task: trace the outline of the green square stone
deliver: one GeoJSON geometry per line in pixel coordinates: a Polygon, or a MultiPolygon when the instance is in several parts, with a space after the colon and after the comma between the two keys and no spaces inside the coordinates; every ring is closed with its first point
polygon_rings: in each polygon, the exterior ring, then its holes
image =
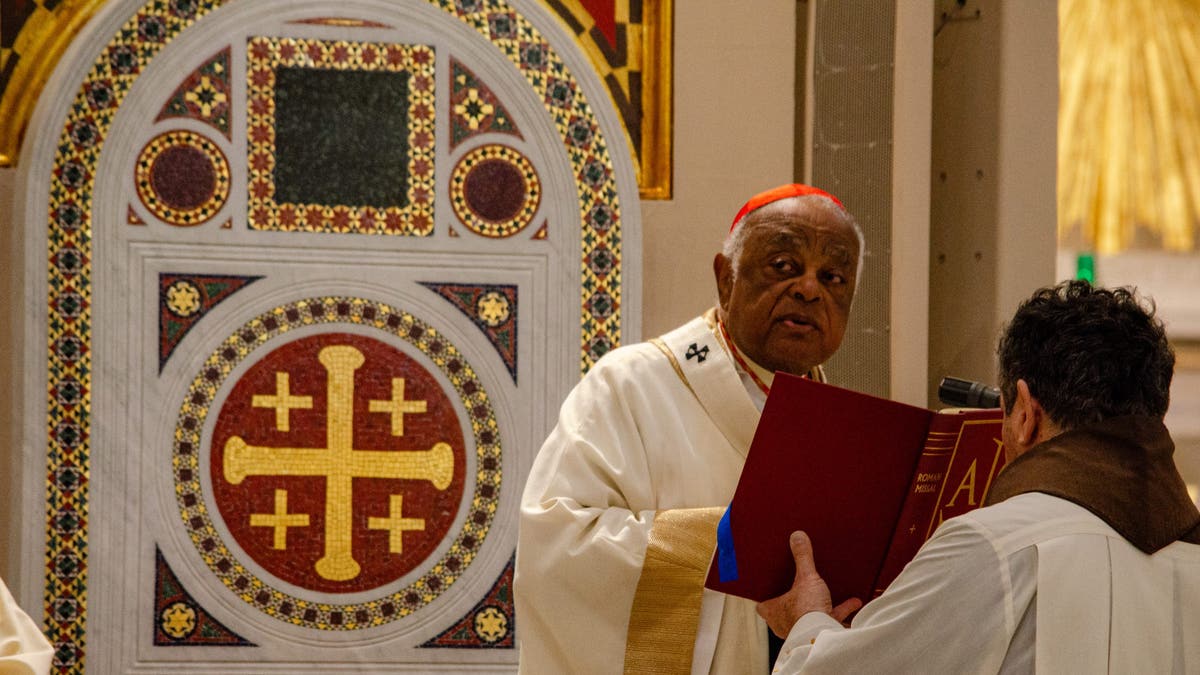
{"type": "Polygon", "coordinates": [[[275,104],[276,139],[275,202],[400,208],[408,206],[408,100],[410,75],[405,72],[351,71],[285,67],[276,71],[275,104]]]}

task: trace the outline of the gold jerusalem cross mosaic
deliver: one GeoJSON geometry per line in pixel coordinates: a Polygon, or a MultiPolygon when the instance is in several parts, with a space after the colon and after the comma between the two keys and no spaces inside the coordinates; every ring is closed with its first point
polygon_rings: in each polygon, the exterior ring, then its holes
{"type": "MultiPolygon", "coordinates": [[[[361,351],[351,345],[338,345],[322,348],[317,357],[328,373],[327,448],[262,447],[249,445],[239,436],[230,437],[225,444],[223,467],[225,479],[236,486],[249,476],[314,476],[326,479],[324,554],[315,564],[315,571],[326,580],[341,581],[357,578],[361,567],[352,554],[353,478],[368,478],[428,480],[437,490],[445,490],[453,479],[454,455],[448,443],[440,441],[427,451],[390,451],[360,450],[353,447],[354,372],[366,361],[361,351]]],[[[289,410],[312,408],[312,397],[292,395],[287,372],[276,372],[276,394],[253,396],[253,407],[275,408],[277,430],[289,431],[289,410]]],[[[424,530],[425,519],[402,517],[403,495],[392,494],[389,501],[389,517],[369,517],[368,528],[389,531],[389,551],[401,554],[403,531],[424,530]]],[[[308,515],[287,513],[287,490],[276,490],[274,514],[251,514],[251,526],[274,527],[274,548],[286,548],[286,528],[308,526],[308,515]]],[[[392,415],[391,434],[402,437],[404,413],[426,413],[426,402],[404,400],[404,378],[392,378],[392,400],[371,400],[370,412],[386,412],[392,415]]]]}

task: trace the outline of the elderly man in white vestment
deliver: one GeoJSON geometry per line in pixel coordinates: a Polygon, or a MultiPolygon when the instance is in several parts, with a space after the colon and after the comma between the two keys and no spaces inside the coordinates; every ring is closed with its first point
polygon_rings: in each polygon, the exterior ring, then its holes
{"type": "Polygon", "coordinates": [[[0,675],[43,675],[49,672],[51,666],[53,653],[51,645],[31,618],[20,608],[4,583],[0,580],[0,675]]]}
{"type": "Polygon", "coordinates": [[[520,624],[520,668],[523,673],[764,673],[769,670],[767,628],[750,601],[704,590],[703,583],[715,544],[715,528],[734,491],[775,371],[824,379],[820,367],[841,344],[857,280],[863,234],[838,200],[822,190],[800,185],[784,185],[753,197],[736,215],[724,248],[713,260],[719,306],[669,333],[645,343],[619,348],[599,360],[563,404],[558,422],[536,458],[522,499],[514,597],[520,624]]]}
{"type": "Polygon", "coordinates": [[[1175,359],[1161,324],[1132,291],[1097,289],[1082,280],[1040,290],[1020,306],[999,343],[999,372],[1004,411],[1003,436],[1008,463],[994,481],[983,508],[945,522],[886,591],[859,612],[848,630],[841,623],[855,604],[832,607],[827,587],[817,574],[813,556],[820,561],[821,545],[797,531],[790,539],[798,571],[793,589],[758,608],[777,634],[788,636],[776,667],[782,673],[1200,673],[1200,517],[1172,460],[1174,445],[1163,423],[1175,359]]]}

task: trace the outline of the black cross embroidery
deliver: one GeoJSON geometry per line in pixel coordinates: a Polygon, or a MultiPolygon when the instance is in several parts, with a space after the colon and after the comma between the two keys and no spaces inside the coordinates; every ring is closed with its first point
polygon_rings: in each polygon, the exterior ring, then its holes
{"type": "Polygon", "coordinates": [[[688,348],[686,355],[686,359],[689,360],[696,357],[698,363],[702,363],[706,360],[707,354],[710,348],[706,345],[701,348],[697,343],[692,343],[688,348]]]}

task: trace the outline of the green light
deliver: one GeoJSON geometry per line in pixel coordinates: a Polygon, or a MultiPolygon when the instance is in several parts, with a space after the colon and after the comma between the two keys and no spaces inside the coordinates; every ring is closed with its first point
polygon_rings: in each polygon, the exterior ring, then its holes
{"type": "Polygon", "coordinates": [[[1093,253],[1081,253],[1077,255],[1076,274],[1076,278],[1080,280],[1085,280],[1091,283],[1095,284],[1095,261],[1093,253]]]}

